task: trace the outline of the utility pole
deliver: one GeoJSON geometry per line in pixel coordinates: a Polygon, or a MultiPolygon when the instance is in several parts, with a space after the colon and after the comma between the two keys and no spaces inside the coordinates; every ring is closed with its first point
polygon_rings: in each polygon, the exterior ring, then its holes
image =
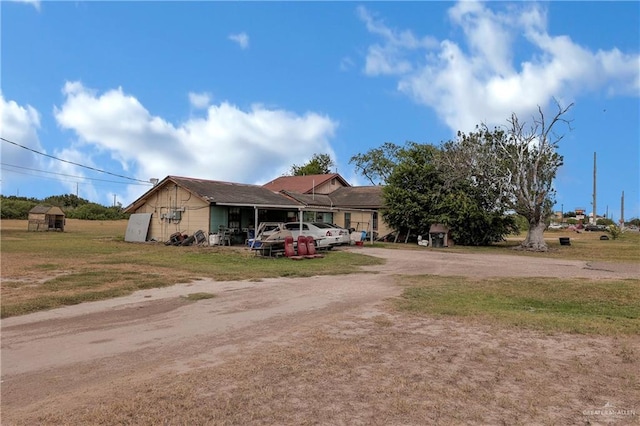
{"type": "Polygon", "coordinates": [[[593,169],[593,203],[592,201],[593,207],[593,224],[596,224],[597,219],[596,192],[596,152],[594,152],[593,169]]]}
{"type": "Polygon", "coordinates": [[[624,228],[624,222],[625,224],[624,217],[624,191],[622,191],[621,202],[621,209],[620,224],[621,228],[624,228]]]}

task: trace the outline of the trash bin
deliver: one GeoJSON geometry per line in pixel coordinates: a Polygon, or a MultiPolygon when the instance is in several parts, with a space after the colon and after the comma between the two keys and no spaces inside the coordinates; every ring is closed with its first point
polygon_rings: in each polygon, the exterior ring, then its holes
{"type": "Polygon", "coordinates": [[[219,234],[210,234],[209,237],[209,245],[211,246],[215,246],[220,244],[220,238],[219,234]]]}
{"type": "Polygon", "coordinates": [[[361,241],[366,241],[367,237],[367,232],[365,231],[361,231],[361,241]]]}
{"type": "Polygon", "coordinates": [[[431,233],[430,236],[431,242],[431,246],[434,248],[440,248],[444,247],[444,237],[445,237],[444,233],[431,233]]]}

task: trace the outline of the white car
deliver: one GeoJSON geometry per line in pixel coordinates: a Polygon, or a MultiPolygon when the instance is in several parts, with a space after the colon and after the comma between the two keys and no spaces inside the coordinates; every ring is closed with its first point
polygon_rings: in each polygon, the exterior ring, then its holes
{"type": "Polygon", "coordinates": [[[324,223],[314,222],[302,222],[304,223],[296,222],[281,223],[273,222],[266,222],[260,224],[256,238],[256,242],[279,242],[284,240],[285,236],[291,235],[296,242],[299,235],[312,236],[314,239],[316,247],[320,249],[330,249],[338,245],[349,244],[349,234],[348,230],[324,223]]]}
{"type": "MultiPolygon", "coordinates": [[[[291,222],[283,225],[283,228],[291,233],[294,238],[294,240],[297,239],[298,235],[313,236],[317,247],[330,249],[334,246],[344,244],[345,239],[344,234],[341,233],[340,230],[330,225],[323,223],[297,222],[291,222]]],[[[348,242],[348,230],[345,234],[348,242]]]]}

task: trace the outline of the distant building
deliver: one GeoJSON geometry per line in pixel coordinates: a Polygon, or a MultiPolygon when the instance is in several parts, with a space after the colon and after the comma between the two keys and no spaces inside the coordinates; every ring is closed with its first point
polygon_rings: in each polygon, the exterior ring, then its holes
{"type": "Polygon", "coordinates": [[[28,231],[64,231],[65,219],[65,213],[58,207],[39,205],[29,211],[28,216],[28,231]]]}

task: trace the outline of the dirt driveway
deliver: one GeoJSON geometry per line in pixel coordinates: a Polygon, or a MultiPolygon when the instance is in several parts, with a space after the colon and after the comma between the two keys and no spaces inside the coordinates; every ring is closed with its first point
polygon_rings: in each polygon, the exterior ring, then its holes
{"type": "MultiPolygon", "coordinates": [[[[448,380],[431,371],[432,382],[442,381],[441,391],[431,388],[433,402],[443,398],[453,404],[464,404],[465,413],[449,417],[442,410],[437,418],[449,424],[476,419],[475,423],[499,422],[506,413],[520,413],[514,424],[543,419],[567,424],[583,422],[586,413],[614,400],[618,407],[640,411],[640,385],[636,376],[626,395],[615,383],[607,387],[597,376],[585,374],[577,383],[569,379],[557,385],[568,393],[559,400],[557,390],[531,395],[515,381],[507,381],[483,388],[498,391],[504,408],[496,409],[495,397],[463,399],[446,394],[447,382],[470,363],[471,351],[482,349],[495,354],[477,368],[496,369],[508,362],[519,363],[521,352],[541,362],[537,385],[557,382],[557,374],[566,374],[575,357],[584,357],[582,368],[619,364],[618,375],[638,367],[639,339],[621,342],[613,338],[586,338],[578,336],[551,337],[518,331],[518,339],[497,336],[484,326],[459,325],[452,321],[405,318],[390,311],[385,301],[402,293],[395,274],[433,274],[474,276],[531,276],[604,278],[640,278],[638,265],[600,264],[590,265],[585,262],[503,255],[459,254],[432,251],[365,249],[363,253],[388,259],[385,265],[370,267],[365,272],[342,276],[267,279],[259,282],[224,282],[202,281],[160,289],[144,290],[127,297],[68,307],[2,320],[2,424],[56,423],[60,417],[73,424],[85,423],[80,407],[92,407],[96,401],[109,401],[115,389],[125,392],[167,374],[180,375],[237,365],[239,357],[260,366],[275,348],[315,344],[319,330],[330,338],[380,339],[389,342],[388,350],[371,356],[395,357],[397,376],[422,374],[431,367],[424,365],[418,374],[409,371],[416,358],[407,357],[413,340],[431,336],[443,350],[433,356],[457,355],[437,368],[449,370],[448,380]],[[214,292],[218,297],[191,303],[180,296],[198,292],[214,292]],[[533,397],[538,407],[519,407],[517,401],[533,397]],[[393,333],[403,333],[402,342],[390,343],[393,333]],[[546,407],[555,407],[554,414],[540,416],[546,407]],[[589,392],[584,386],[596,386],[589,392]]],[[[357,391],[346,385],[342,390],[314,396],[312,389],[272,414],[264,413],[260,420],[228,417],[210,423],[309,423],[310,415],[321,424],[419,424],[433,421],[435,413],[426,406],[418,418],[409,411],[376,423],[376,409],[359,409],[343,399],[358,400],[357,391]],[[307,397],[315,400],[323,409],[304,409],[307,397]],[[323,411],[328,406],[334,407],[330,412],[323,411]]],[[[626,422],[639,417],[629,416],[587,419],[626,422]]],[[[407,395],[404,404],[425,404],[424,398],[407,395]]],[[[223,376],[216,379],[237,387],[238,378],[223,376]]],[[[359,378],[380,381],[373,372],[359,378]]],[[[387,406],[386,415],[396,412],[387,406]]]]}

